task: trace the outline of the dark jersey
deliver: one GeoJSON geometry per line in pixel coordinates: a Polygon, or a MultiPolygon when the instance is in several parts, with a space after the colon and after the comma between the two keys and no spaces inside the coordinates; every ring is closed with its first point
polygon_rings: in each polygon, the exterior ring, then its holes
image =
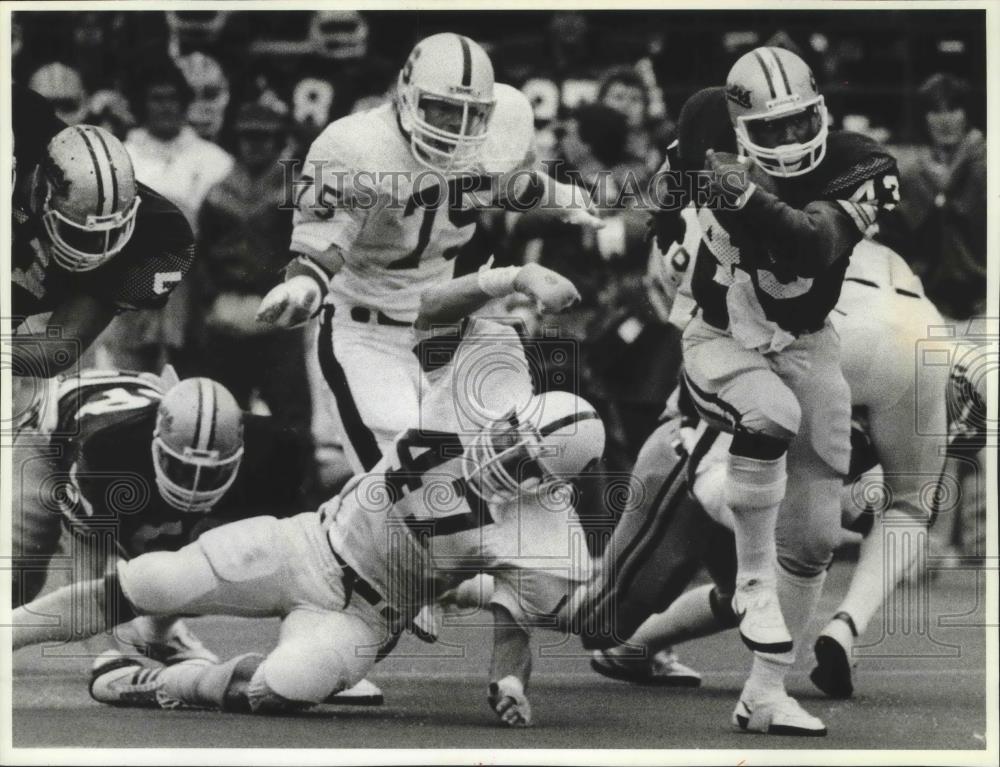
{"type": "Polygon", "coordinates": [[[176,206],[145,185],[138,183],[139,206],[133,235],[123,250],[105,264],[89,272],[69,272],[58,266],[50,257],[48,242],[41,221],[29,213],[30,177],[41,158],[50,139],[66,126],[56,118],[49,103],[28,89],[16,86],[13,90],[15,145],[17,179],[13,203],[12,274],[12,310],[15,329],[28,316],[52,311],[72,296],[90,295],[119,310],[154,309],[164,305],[173,289],[193,267],[195,254],[193,233],[184,216],[176,206]]]}
{"type": "Polygon", "coordinates": [[[64,504],[77,529],[108,531],[130,557],[154,550],[174,550],[190,542],[206,529],[234,520],[259,515],[287,516],[305,510],[301,490],[309,457],[300,437],[263,416],[245,415],[245,451],[237,479],[208,515],[178,511],[164,501],[157,489],[151,447],[157,411],[164,390],[150,375],[110,371],[89,371],[78,378],[62,384],[59,394],[59,424],[54,438],[63,444],[61,460],[73,487],[64,504]]]}
{"type": "MultiPolygon", "coordinates": [[[[873,231],[878,211],[898,202],[898,183],[895,159],[884,149],[864,135],[843,131],[831,131],[827,140],[826,155],[816,169],[793,178],[771,178],[777,200],[766,194],[755,194],[750,201],[771,213],[784,205],[799,211],[816,202],[825,201],[837,204],[831,214],[845,219],[833,248],[837,255],[832,264],[817,274],[806,276],[796,271],[793,264],[772,257],[764,238],[741,225],[734,212],[698,211],[704,233],[692,277],[692,291],[706,321],[723,329],[729,326],[726,296],[737,268],[749,274],[754,292],[766,318],[793,334],[818,330],[838,300],[850,254],[857,242],[873,231]]],[[[685,171],[695,172],[703,168],[705,150],[732,151],[735,143],[722,88],[705,89],[692,97],[692,109],[686,105],[680,116],[680,154],[685,171]]]]}

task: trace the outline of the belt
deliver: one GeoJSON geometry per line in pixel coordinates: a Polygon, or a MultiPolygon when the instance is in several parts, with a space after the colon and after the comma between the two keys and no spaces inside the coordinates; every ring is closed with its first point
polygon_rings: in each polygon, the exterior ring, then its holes
{"type": "Polygon", "coordinates": [[[341,570],[345,591],[345,607],[349,604],[352,595],[355,591],[373,606],[380,604],[384,600],[374,587],[362,578],[358,574],[338,553],[331,545],[331,551],[341,570]]]}
{"type": "Polygon", "coordinates": [[[355,306],[350,309],[349,315],[351,319],[360,323],[369,323],[374,322],[379,325],[397,327],[411,327],[412,323],[393,319],[380,311],[374,310],[365,307],[355,306]]]}

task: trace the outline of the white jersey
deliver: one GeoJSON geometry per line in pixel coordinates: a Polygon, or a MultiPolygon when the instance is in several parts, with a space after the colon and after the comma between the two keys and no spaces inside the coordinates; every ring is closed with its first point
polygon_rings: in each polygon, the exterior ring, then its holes
{"type": "Polygon", "coordinates": [[[464,451],[486,418],[521,409],[532,395],[528,364],[515,330],[490,321],[474,320],[448,366],[433,372],[434,381],[421,402],[421,423],[400,434],[379,463],[368,473],[352,481],[338,497],[322,508],[332,547],[407,620],[449,588],[485,569],[500,579],[494,599],[528,622],[552,615],[574,586],[589,577],[589,554],[568,494],[546,499],[524,499],[502,506],[486,504],[468,485],[463,477],[464,451]]]}
{"type": "Polygon", "coordinates": [[[532,107],[524,95],[511,86],[495,85],[496,104],[476,169],[446,176],[424,167],[412,156],[409,140],[401,129],[394,106],[387,104],[337,120],[326,128],[311,146],[298,188],[291,249],[315,258],[321,265],[333,249],[344,258],[344,265],[330,283],[329,301],[339,306],[362,306],[381,311],[396,320],[412,322],[417,316],[421,291],[452,278],[459,249],[473,237],[477,215],[475,208],[500,199],[506,181],[533,162],[532,144],[534,128],[532,107]]]}

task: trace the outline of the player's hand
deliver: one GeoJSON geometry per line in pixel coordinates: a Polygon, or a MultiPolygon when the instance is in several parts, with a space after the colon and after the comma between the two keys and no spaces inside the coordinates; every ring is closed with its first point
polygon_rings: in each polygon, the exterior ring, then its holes
{"type": "Polygon", "coordinates": [[[728,202],[733,201],[753,186],[753,182],[751,178],[752,160],[748,158],[725,152],[717,153],[712,149],[708,149],[705,154],[706,162],[706,168],[712,176],[711,183],[714,190],[728,202]]]}
{"type": "Polygon", "coordinates": [[[313,279],[305,275],[297,275],[273,288],[262,300],[256,314],[256,321],[282,328],[291,328],[305,323],[318,309],[322,299],[322,294],[318,283],[313,279]]]}
{"type": "Polygon", "coordinates": [[[551,190],[553,204],[561,213],[561,219],[566,223],[584,227],[595,230],[603,228],[606,224],[597,214],[596,207],[588,191],[578,185],[550,181],[549,185],[551,190]]]}
{"type": "Polygon", "coordinates": [[[553,313],[561,312],[580,300],[580,295],[571,281],[559,274],[547,268],[535,263],[529,263],[521,268],[514,282],[514,286],[518,291],[526,293],[536,299],[542,311],[553,313]]]}
{"type": "Polygon", "coordinates": [[[503,724],[513,727],[524,727],[531,726],[532,722],[531,708],[524,691],[521,681],[517,677],[510,675],[496,682],[491,682],[488,689],[488,702],[503,724]]]}

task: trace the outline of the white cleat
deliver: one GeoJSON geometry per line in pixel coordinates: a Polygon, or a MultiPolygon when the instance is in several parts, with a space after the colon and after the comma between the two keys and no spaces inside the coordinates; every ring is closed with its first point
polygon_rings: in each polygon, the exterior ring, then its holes
{"type": "Polygon", "coordinates": [[[148,667],[137,659],[124,656],[117,650],[108,650],[98,656],[92,667],[89,689],[90,695],[95,701],[109,705],[123,707],[152,708],[177,708],[181,702],[163,694],[161,674],[164,667],[148,667]]]}
{"type": "Polygon", "coordinates": [[[326,704],[364,706],[379,706],[384,704],[384,697],[380,687],[367,680],[362,680],[352,687],[329,696],[325,701],[326,704]]]}
{"type": "Polygon", "coordinates": [[[793,648],[792,638],[785,624],[775,586],[759,579],[750,579],[738,584],[732,599],[732,609],[740,620],[739,631],[742,640],[752,650],[767,653],[781,653],[790,652],[793,648]]]}
{"type": "Polygon", "coordinates": [[[198,660],[216,664],[220,662],[219,658],[198,639],[182,620],[178,619],[170,624],[165,632],[161,633],[153,621],[144,616],[117,627],[115,638],[120,647],[127,652],[137,652],[156,662],[169,665],[191,660],[198,660]]]}
{"type": "Polygon", "coordinates": [[[826,726],[821,720],[805,711],[797,701],[786,694],[782,694],[774,698],[755,701],[740,700],[732,715],[732,726],[744,731],[775,735],[818,737],[827,735],[826,726]]]}
{"type": "Polygon", "coordinates": [[[657,653],[650,659],[631,659],[607,651],[597,650],[592,653],[590,664],[592,669],[598,673],[607,677],[642,685],[681,687],[699,687],[702,681],[699,673],[679,662],[675,653],[669,650],[663,650],[657,653]]]}
{"type": "Polygon", "coordinates": [[[849,699],[854,693],[852,674],[854,665],[851,659],[854,639],[856,635],[853,621],[847,613],[842,612],[837,614],[821,632],[814,645],[814,650],[817,664],[810,674],[810,678],[814,685],[831,698],[840,699],[849,699]]]}

